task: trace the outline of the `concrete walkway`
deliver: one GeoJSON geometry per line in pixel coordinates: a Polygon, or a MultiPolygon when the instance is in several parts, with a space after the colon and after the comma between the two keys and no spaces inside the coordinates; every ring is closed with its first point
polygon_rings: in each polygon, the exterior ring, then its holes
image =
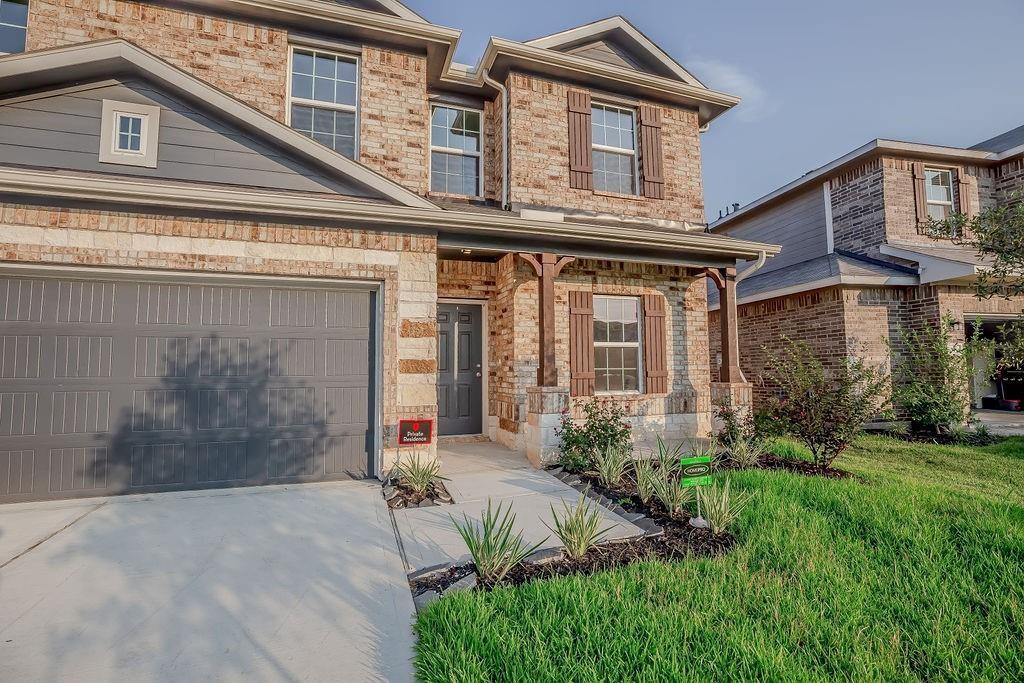
{"type": "MultiPolygon", "coordinates": [[[[464,514],[473,520],[479,521],[490,497],[495,507],[500,503],[510,503],[518,526],[527,542],[536,543],[547,537],[544,548],[555,548],[561,545],[544,523],[553,525],[551,506],[562,515],[564,502],[575,508],[579,498],[578,492],[544,471],[533,469],[524,457],[497,444],[477,443],[439,445],[439,454],[442,464],[442,475],[450,479],[445,484],[455,500],[454,505],[407,509],[393,511],[409,571],[468,561],[469,557],[464,542],[453,525],[450,516],[462,521],[464,514]]],[[[642,535],[643,530],[603,508],[598,507],[605,520],[604,526],[613,526],[606,539],[624,538],[642,535]]]]}
{"type": "Polygon", "coordinates": [[[978,410],[973,414],[979,423],[988,427],[992,434],[1003,436],[1024,436],[1024,412],[1018,412],[987,410],[978,410]]]}
{"type": "Polygon", "coordinates": [[[346,482],[122,497],[54,503],[35,503],[0,506],[0,681],[291,681],[411,681],[413,605],[391,520],[376,482],[346,482]]]}

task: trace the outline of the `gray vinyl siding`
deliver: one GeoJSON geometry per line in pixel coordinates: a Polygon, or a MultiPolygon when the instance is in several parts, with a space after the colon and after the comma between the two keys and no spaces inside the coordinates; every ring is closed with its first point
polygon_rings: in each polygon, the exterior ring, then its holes
{"type": "Polygon", "coordinates": [[[367,196],[366,192],[340,178],[333,178],[242,131],[203,113],[139,80],[127,80],[93,88],[0,105],[0,163],[5,164],[195,182],[212,183],[293,191],[338,193],[350,196],[367,196]],[[161,107],[157,167],[149,168],[99,162],[99,151],[102,103],[104,99],[161,107]]]}
{"type": "Polygon", "coordinates": [[[598,40],[568,50],[569,54],[592,59],[606,63],[645,72],[652,73],[652,70],[647,67],[640,61],[629,54],[626,50],[607,40],[598,40]]]}
{"type": "Polygon", "coordinates": [[[724,234],[735,238],[752,240],[782,246],[781,253],[767,261],[761,273],[766,273],[827,254],[827,239],[824,198],[820,184],[737,225],[731,226],[724,234]]]}

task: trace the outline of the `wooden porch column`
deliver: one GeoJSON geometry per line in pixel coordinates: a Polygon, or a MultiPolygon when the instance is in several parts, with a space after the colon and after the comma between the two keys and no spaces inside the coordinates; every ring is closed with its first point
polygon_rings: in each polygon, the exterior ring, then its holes
{"type": "Polygon", "coordinates": [[[736,267],[720,268],[707,268],[707,274],[716,283],[719,294],[719,305],[721,348],[722,359],[720,373],[720,381],[724,383],[742,382],[746,381],[740,367],[739,358],[738,317],[736,297],[736,267]]]}
{"type": "Polygon", "coordinates": [[[543,387],[558,387],[555,351],[555,280],[565,265],[575,260],[574,257],[565,256],[559,257],[552,253],[531,254],[521,252],[519,256],[532,266],[538,278],[538,297],[539,301],[538,322],[539,362],[537,385],[543,387]]]}

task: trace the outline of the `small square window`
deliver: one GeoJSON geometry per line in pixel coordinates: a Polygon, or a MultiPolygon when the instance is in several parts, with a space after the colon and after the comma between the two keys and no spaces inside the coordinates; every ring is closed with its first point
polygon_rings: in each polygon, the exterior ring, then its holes
{"type": "Polygon", "coordinates": [[[121,152],[138,154],[142,152],[142,133],[144,117],[140,115],[117,113],[117,134],[116,151],[121,152]]]}

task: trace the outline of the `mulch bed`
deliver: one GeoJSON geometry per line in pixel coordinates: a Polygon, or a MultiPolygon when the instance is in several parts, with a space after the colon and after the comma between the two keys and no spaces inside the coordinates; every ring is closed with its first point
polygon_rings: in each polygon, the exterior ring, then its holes
{"type": "Polygon", "coordinates": [[[441,592],[466,576],[475,572],[475,567],[472,563],[450,567],[410,581],[410,588],[414,596],[430,590],[441,592]]]}
{"type": "Polygon", "coordinates": [[[428,487],[426,494],[416,493],[393,479],[384,484],[384,496],[389,508],[396,509],[427,507],[442,504],[452,504],[453,500],[450,494],[441,482],[432,482],[428,487]]]}

